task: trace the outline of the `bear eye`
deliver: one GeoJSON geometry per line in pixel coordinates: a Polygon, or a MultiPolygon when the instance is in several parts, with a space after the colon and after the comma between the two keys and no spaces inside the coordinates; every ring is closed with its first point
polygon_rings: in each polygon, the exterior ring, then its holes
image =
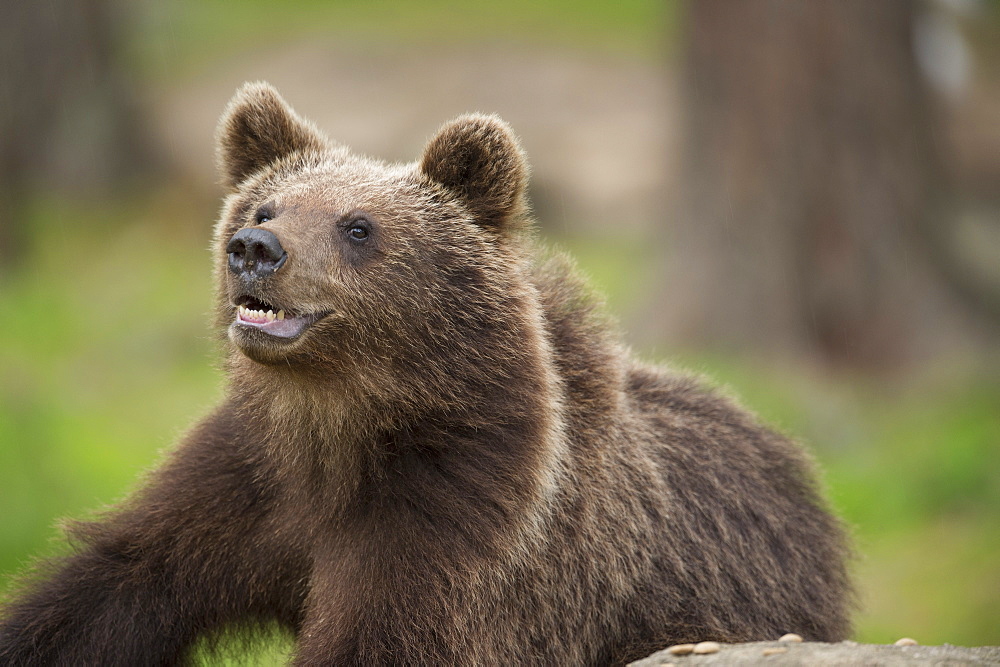
{"type": "Polygon", "coordinates": [[[365,213],[361,211],[355,211],[346,215],[337,222],[338,234],[343,235],[348,243],[357,246],[365,245],[369,242],[373,232],[373,224],[365,213]]]}
{"type": "Polygon", "coordinates": [[[354,223],[347,229],[347,233],[350,238],[355,241],[365,241],[369,236],[369,230],[365,225],[358,223],[354,223]]]}
{"type": "Polygon", "coordinates": [[[273,219],[274,215],[270,203],[258,209],[255,215],[255,223],[259,225],[273,219]]]}

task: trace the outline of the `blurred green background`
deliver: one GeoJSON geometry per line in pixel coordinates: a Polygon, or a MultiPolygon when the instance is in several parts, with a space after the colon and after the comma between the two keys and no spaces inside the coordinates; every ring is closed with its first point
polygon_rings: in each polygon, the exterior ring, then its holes
{"type": "MultiPolygon", "coordinates": [[[[861,602],[855,639],[883,643],[910,635],[923,643],[1000,644],[1000,16],[996,2],[844,3],[589,1],[452,2],[228,2],[213,0],[129,4],[60,0],[9,8],[4,30],[0,244],[0,299],[7,312],[0,335],[0,590],[35,557],[60,550],[58,519],[79,518],[123,498],[169,445],[222,395],[218,345],[210,327],[211,261],[207,248],[221,193],[213,168],[213,125],[236,87],[245,80],[268,79],[305,116],[358,151],[396,160],[412,160],[440,122],[471,109],[501,113],[520,133],[534,168],[531,195],[543,239],[574,253],[642,356],[710,375],[768,421],[805,442],[822,464],[832,503],[853,528],[860,556],[854,566],[861,602]]],[[[279,660],[284,647],[261,653],[260,662],[279,660]]]]}

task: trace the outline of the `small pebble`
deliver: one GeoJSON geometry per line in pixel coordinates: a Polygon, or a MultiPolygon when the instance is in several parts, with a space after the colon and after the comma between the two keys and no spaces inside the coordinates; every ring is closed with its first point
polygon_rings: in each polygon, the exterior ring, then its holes
{"type": "Polygon", "coordinates": [[[917,641],[913,639],[908,637],[898,639],[895,643],[896,646],[912,646],[919,645],[917,641]]]}
{"type": "Polygon", "coordinates": [[[804,640],[800,635],[793,633],[788,633],[779,638],[778,642],[791,642],[800,643],[804,640]]]}
{"type": "Polygon", "coordinates": [[[770,647],[772,648],[767,648],[762,651],[763,656],[770,656],[785,653],[789,650],[787,648],[775,647],[770,647]]]}
{"type": "Polygon", "coordinates": [[[660,667],[676,667],[674,663],[669,662],[667,663],[662,663],[661,662],[660,667]]]}
{"type": "Polygon", "coordinates": [[[689,643],[687,644],[680,644],[672,646],[668,648],[668,652],[674,655],[685,655],[689,654],[693,652],[695,648],[694,644],[689,643]]]}
{"type": "Polygon", "coordinates": [[[695,645],[692,652],[695,654],[710,654],[719,652],[720,646],[717,642],[709,641],[701,642],[695,645]]]}

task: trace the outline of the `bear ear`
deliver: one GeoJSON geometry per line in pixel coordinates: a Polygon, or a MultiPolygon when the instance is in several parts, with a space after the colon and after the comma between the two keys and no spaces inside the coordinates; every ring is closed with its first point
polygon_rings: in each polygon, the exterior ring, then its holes
{"type": "Polygon", "coordinates": [[[430,179],[456,193],[482,226],[500,233],[508,231],[520,223],[526,211],[525,191],[528,174],[527,161],[516,137],[508,125],[496,116],[476,114],[462,116],[444,125],[425,148],[419,169],[430,179]]]}
{"type": "Polygon", "coordinates": [[[297,115],[272,86],[264,82],[245,83],[235,94],[220,120],[216,135],[217,163],[225,185],[233,189],[252,174],[286,156],[298,151],[321,150],[328,145],[326,139],[314,126],[297,115]]]}

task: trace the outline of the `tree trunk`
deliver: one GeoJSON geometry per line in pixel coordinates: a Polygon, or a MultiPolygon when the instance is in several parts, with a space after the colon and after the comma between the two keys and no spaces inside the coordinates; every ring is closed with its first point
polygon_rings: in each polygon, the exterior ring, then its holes
{"type": "Polygon", "coordinates": [[[123,8],[107,0],[46,0],[42,2],[6,1],[0,28],[0,191],[4,211],[0,216],[0,271],[18,255],[19,241],[24,235],[24,206],[33,191],[77,192],[99,190],[106,192],[148,174],[151,168],[150,149],[143,135],[135,96],[123,55],[123,8]]]}
{"type": "Polygon", "coordinates": [[[674,237],[663,329],[677,342],[817,358],[831,364],[870,368],[892,367],[931,352],[967,331],[967,318],[932,265],[918,234],[925,221],[943,225],[944,180],[934,139],[934,120],[910,41],[915,4],[907,0],[828,0],[806,3],[795,0],[700,0],[689,3],[685,82],[686,113],[679,217],[671,221],[674,237]]]}

